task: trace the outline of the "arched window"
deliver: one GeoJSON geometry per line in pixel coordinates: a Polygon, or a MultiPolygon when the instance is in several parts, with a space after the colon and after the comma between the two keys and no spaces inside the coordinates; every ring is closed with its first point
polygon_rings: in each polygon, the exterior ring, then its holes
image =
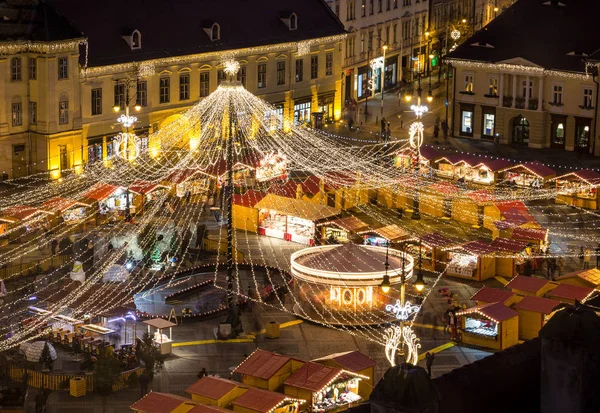
{"type": "Polygon", "coordinates": [[[134,49],[140,49],[141,47],[141,34],[137,29],[133,31],[131,38],[131,48],[134,49]]]}
{"type": "Polygon", "coordinates": [[[296,30],[297,28],[297,17],[295,13],[293,13],[290,15],[289,22],[289,26],[290,30],[296,30]]]}
{"type": "Polygon", "coordinates": [[[212,25],[211,32],[211,40],[213,41],[220,40],[220,28],[219,24],[215,23],[212,25]]]}

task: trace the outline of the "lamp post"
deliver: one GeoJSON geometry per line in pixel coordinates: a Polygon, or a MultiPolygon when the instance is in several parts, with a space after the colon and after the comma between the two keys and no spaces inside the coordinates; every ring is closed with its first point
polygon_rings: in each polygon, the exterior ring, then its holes
{"type": "Polygon", "coordinates": [[[385,43],[382,48],[383,50],[383,61],[381,67],[381,114],[383,120],[384,106],[384,99],[385,77],[385,61],[386,51],[388,47],[385,43]]]}

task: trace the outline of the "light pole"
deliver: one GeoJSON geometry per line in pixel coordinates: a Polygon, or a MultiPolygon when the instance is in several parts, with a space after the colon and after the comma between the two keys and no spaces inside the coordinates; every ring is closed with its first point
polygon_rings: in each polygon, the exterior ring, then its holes
{"type": "Polygon", "coordinates": [[[382,48],[383,50],[383,61],[381,67],[381,114],[383,120],[384,106],[384,99],[385,77],[385,61],[386,51],[388,47],[385,43],[382,48]]]}

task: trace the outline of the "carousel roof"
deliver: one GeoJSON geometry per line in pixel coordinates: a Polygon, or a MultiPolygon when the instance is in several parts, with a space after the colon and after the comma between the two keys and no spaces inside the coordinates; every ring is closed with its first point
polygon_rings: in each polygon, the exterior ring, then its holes
{"type": "MultiPolygon", "coordinates": [[[[318,250],[314,253],[299,257],[297,262],[306,267],[319,270],[344,273],[353,272],[366,272],[385,271],[385,266],[386,256],[385,249],[378,250],[374,250],[361,245],[351,243],[346,243],[324,252],[318,250]]],[[[388,256],[391,271],[402,269],[402,259],[391,255],[388,256]]],[[[407,261],[404,265],[409,265],[407,261]]]]}

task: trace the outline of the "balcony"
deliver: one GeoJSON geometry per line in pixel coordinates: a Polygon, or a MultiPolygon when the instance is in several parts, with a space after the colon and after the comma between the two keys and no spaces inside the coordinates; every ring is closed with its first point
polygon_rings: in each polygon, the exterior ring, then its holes
{"type": "Polygon", "coordinates": [[[530,99],[528,103],[528,105],[527,109],[530,110],[537,110],[538,108],[538,100],[536,99],[530,99]]]}
{"type": "Polygon", "coordinates": [[[525,98],[523,97],[517,97],[515,100],[515,108],[520,109],[525,109],[525,98]]]}
{"type": "Polygon", "coordinates": [[[512,107],[513,99],[513,97],[511,96],[504,96],[503,99],[502,106],[505,107],[512,107]]]}

